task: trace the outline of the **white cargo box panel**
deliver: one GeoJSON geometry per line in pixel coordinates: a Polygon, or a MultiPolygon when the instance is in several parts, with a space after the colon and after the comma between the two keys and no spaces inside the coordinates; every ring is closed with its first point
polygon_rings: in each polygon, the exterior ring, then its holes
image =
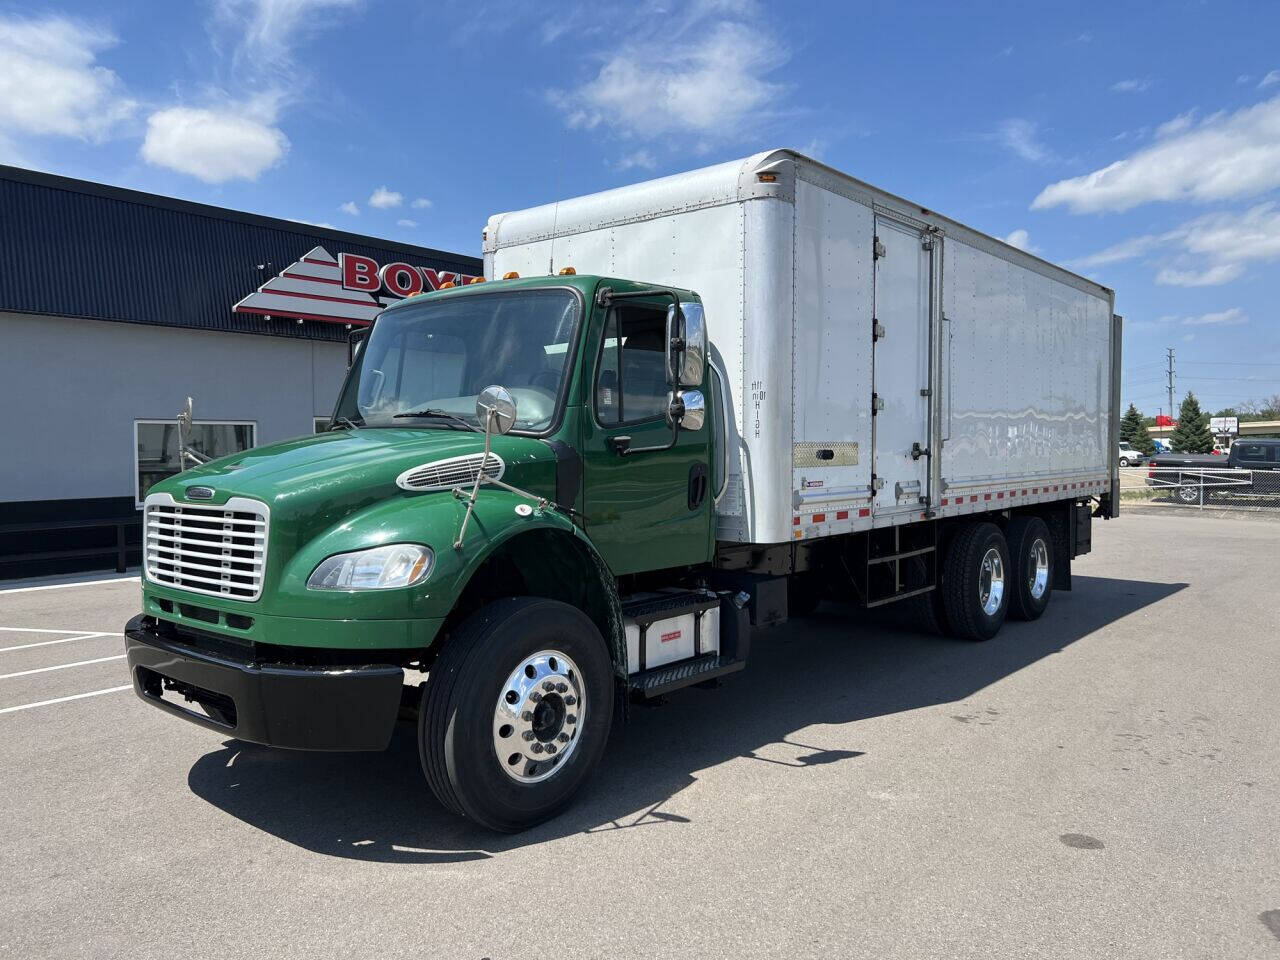
{"type": "Polygon", "coordinates": [[[485,233],[486,277],[514,270],[527,277],[560,268],[696,290],[705,306],[713,363],[724,375],[728,407],[730,460],[727,484],[717,497],[717,536],[724,541],[775,543],[1012,504],[1102,494],[1115,482],[1120,330],[1110,290],[786,149],[683,174],[491,218],[485,233]]]}

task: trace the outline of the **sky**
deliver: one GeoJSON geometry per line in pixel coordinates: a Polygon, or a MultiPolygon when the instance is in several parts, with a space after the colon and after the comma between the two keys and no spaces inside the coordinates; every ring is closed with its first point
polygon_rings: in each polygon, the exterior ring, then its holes
{"type": "Polygon", "coordinates": [[[1190,388],[1213,410],[1280,391],[1280,3],[1181,0],[1158,3],[814,3],[782,5],[730,0],[593,3],[520,0],[407,4],[381,0],[195,0],[191,2],[0,2],[0,162],[478,256],[487,216],[787,146],[1111,286],[1125,323],[1123,399],[1151,415],[1164,406],[1165,350],[1174,348],[1178,398],[1190,388]]]}

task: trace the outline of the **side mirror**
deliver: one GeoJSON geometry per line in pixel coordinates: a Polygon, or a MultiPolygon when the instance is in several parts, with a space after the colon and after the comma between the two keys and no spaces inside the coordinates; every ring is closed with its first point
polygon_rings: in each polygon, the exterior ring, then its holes
{"type": "Polygon", "coordinates": [[[703,308],[700,303],[682,302],[678,309],[674,304],[667,310],[667,360],[668,380],[674,387],[700,387],[703,380],[707,347],[707,333],[703,308]]]}
{"type": "Polygon", "coordinates": [[[678,422],[680,429],[694,431],[700,431],[704,427],[706,412],[706,405],[703,393],[698,389],[680,391],[678,395],[678,402],[682,405],[683,413],[678,422]]]}
{"type": "Polygon", "coordinates": [[[476,416],[486,433],[491,431],[502,436],[511,430],[516,419],[517,409],[515,400],[507,389],[499,385],[491,385],[483,390],[476,399],[476,416]]]}

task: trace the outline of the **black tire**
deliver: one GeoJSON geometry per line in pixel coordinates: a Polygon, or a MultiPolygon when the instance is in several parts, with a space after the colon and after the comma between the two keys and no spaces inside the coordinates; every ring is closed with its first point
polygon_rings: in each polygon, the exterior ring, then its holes
{"type": "Polygon", "coordinates": [[[823,598],[822,585],[813,574],[799,574],[790,576],[787,583],[788,618],[803,618],[812,615],[817,609],[823,598]]]}
{"type": "Polygon", "coordinates": [[[1122,468],[1126,468],[1130,466],[1130,462],[1128,458],[1122,456],[1119,460],[1119,466],[1122,468]]]}
{"type": "Polygon", "coordinates": [[[610,654],[595,624],[579,610],[561,602],[539,598],[508,598],[484,606],[456,629],[429,673],[419,718],[419,747],[422,766],[432,792],[446,808],[497,832],[516,832],[542,822],[565,810],[590,776],[605,748],[613,718],[615,684],[610,654]],[[546,649],[561,651],[578,667],[585,685],[585,721],[577,730],[578,744],[548,779],[534,783],[517,781],[504,770],[495,747],[495,709],[511,674],[527,657],[546,649]]]}
{"type": "Polygon", "coordinates": [[[948,627],[943,606],[941,589],[935,589],[926,593],[909,598],[903,605],[907,607],[908,613],[922,632],[930,635],[941,636],[949,636],[951,632],[948,627]]]}
{"type": "Polygon", "coordinates": [[[942,590],[942,607],[951,635],[961,639],[984,641],[994,637],[1004,622],[1009,606],[1009,576],[1010,568],[1006,541],[998,527],[988,522],[974,522],[963,527],[950,542],[944,565],[942,590]],[[1003,589],[997,606],[990,614],[984,610],[980,595],[980,583],[984,560],[993,548],[997,554],[1003,573],[1003,589]]]}
{"type": "Polygon", "coordinates": [[[1038,516],[1017,516],[1011,520],[1006,531],[1006,539],[1011,561],[1012,577],[1008,614],[1018,620],[1031,621],[1039,618],[1048,606],[1053,591],[1054,562],[1053,545],[1047,526],[1038,516]],[[1047,578],[1042,587],[1040,596],[1036,597],[1032,574],[1039,568],[1038,558],[1043,558],[1047,578]]]}

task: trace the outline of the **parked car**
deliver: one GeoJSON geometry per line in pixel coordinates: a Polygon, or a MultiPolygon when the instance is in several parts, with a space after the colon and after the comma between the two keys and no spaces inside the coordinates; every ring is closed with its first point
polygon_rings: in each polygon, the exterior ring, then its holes
{"type": "Polygon", "coordinates": [[[1123,468],[1135,465],[1139,465],[1145,460],[1145,456],[1141,451],[1134,447],[1127,441],[1120,441],[1118,445],[1118,456],[1119,466],[1123,468]]]}
{"type": "Polygon", "coordinates": [[[1251,438],[1236,441],[1225,458],[1220,454],[1158,453],[1150,458],[1147,484],[1154,487],[1166,487],[1174,491],[1178,501],[1187,504],[1204,503],[1214,494],[1233,495],[1280,495],[1280,439],[1251,438]]]}

